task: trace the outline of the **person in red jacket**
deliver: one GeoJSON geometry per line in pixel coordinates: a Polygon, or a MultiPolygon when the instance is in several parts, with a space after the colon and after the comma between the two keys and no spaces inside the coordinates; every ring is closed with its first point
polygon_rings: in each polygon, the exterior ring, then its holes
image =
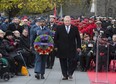
{"type": "Polygon", "coordinates": [[[88,32],[87,33],[91,36],[89,37],[93,37],[93,29],[97,28],[96,27],[96,24],[95,24],[93,19],[89,19],[89,23],[86,29],[84,30],[88,32]]]}

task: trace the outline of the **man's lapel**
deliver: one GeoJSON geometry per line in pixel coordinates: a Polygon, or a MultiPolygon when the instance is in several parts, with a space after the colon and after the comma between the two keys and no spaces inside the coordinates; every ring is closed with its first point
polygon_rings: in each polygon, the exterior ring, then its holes
{"type": "Polygon", "coordinates": [[[71,33],[72,29],[72,25],[70,26],[69,35],[71,33]]]}
{"type": "Polygon", "coordinates": [[[65,25],[63,25],[63,30],[66,34],[67,32],[67,31],[65,27],[65,25]]]}

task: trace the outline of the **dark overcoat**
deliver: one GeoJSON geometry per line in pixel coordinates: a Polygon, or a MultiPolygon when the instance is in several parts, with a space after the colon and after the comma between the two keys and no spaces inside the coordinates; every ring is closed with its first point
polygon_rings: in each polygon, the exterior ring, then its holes
{"type": "Polygon", "coordinates": [[[57,51],[57,57],[61,58],[65,58],[69,57],[67,58],[74,57],[76,56],[76,52],[77,52],[76,50],[77,48],[81,48],[81,41],[79,32],[77,27],[72,25],[71,24],[70,31],[68,34],[66,31],[64,23],[63,25],[57,26],[55,35],[54,40],[55,44],[55,48],[59,49],[57,51]]]}

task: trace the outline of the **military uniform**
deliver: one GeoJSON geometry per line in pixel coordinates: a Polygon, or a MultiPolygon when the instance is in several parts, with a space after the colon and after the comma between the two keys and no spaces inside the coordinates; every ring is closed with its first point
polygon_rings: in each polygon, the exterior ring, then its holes
{"type": "Polygon", "coordinates": [[[103,68],[106,72],[108,65],[107,66],[108,57],[108,47],[109,47],[106,41],[103,42],[103,41],[102,37],[98,45],[98,70],[99,72],[103,70],[103,68]]]}
{"type": "MultiPolygon", "coordinates": [[[[110,58],[109,56],[109,66],[111,62],[111,60],[116,60],[116,42],[111,42],[109,46],[110,47],[109,54],[110,58]]],[[[114,66],[115,66],[115,65],[114,64],[114,66]]]]}
{"type": "Polygon", "coordinates": [[[83,41],[82,44],[82,54],[80,58],[80,62],[82,69],[82,71],[85,71],[89,69],[90,67],[90,62],[92,58],[95,44],[94,41],[88,40],[90,41],[83,41]]]}
{"type": "MultiPolygon", "coordinates": [[[[47,67],[46,68],[52,69],[52,66],[53,68],[55,58],[56,52],[54,49],[50,54],[51,55],[47,57],[47,67]]],[[[49,26],[49,30],[50,28],[54,33],[55,34],[56,29],[57,25],[54,23],[49,23],[48,28],[49,26]]],[[[53,36],[53,38],[54,38],[54,37],[53,36]]]]}
{"type": "MultiPolygon", "coordinates": [[[[45,64],[47,56],[48,55],[43,56],[36,52],[35,66],[34,72],[38,74],[34,76],[39,79],[40,78],[39,76],[41,73],[41,78],[44,79],[44,76],[43,76],[45,73],[45,64]]],[[[40,26],[37,28],[35,28],[35,35],[34,33],[35,36],[33,37],[36,37],[40,35],[46,34],[52,36],[52,32],[50,30],[47,26],[42,26],[44,27],[40,26]]]]}

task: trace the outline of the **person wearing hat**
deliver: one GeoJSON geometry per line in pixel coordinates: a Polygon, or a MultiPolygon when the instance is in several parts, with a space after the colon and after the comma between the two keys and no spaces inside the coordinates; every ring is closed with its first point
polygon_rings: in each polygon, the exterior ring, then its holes
{"type": "Polygon", "coordinates": [[[36,34],[37,30],[41,29],[39,28],[42,23],[41,18],[40,17],[36,19],[35,24],[31,27],[30,32],[30,47],[33,51],[34,50],[33,47],[34,45],[33,44],[36,37],[36,34]]]}
{"type": "Polygon", "coordinates": [[[105,33],[105,29],[103,28],[102,27],[102,22],[98,20],[96,23],[96,27],[97,28],[93,29],[94,36],[98,37],[99,36],[103,33],[105,33]]]}
{"type": "Polygon", "coordinates": [[[29,37],[30,35],[30,30],[31,26],[30,28],[28,19],[23,19],[22,22],[23,23],[21,27],[24,29],[27,29],[29,33],[29,37]]]}
{"type": "Polygon", "coordinates": [[[48,16],[51,18],[57,18],[53,15],[48,16]]]}
{"type": "Polygon", "coordinates": [[[49,25],[48,25],[50,29],[56,31],[56,28],[57,24],[55,22],[56,17],[54,15],[50,15],[49,25]]]}
{"type": "Polygon", "coordinates": [[[20,23],[20,19],[16,17],[15,17],[9,25],[7,30],[9,30],[13,32],[13,31],[17,30],[21,33],[22,33],[23,27],[19,25],[20,23]]]}
{"type": "MultiPolygon", "coordinates": [[[[53,51],[49,54],[51,55],[47,57],[47,61],[46,66],[47,64],[46,68],[52,69],[52,68],[54,64],[55,56],[56,52],[54,51],[53,51]]],[[[56,17],[54,15],[50,15],[50,19],[48,25],[48,26],[54,33],[56,31],[57,25],[55,21],[56,17]]]]}
{"type": "Polygon", "coordinates": [[[82,71],[86,71],[90,69],[90,63],[93,58],[92,58],[94,50],[95,42],[90,39],[90,35],[86,33],[85,33],[83,38],[82,45],[82,55],[80,57],[80,61],[81,69],[82,71]]]}
{"type": "Polygon", "coordinates": [[[22,59],[20,55],[19,57],[17,53],[19,46],[19,42],[14,40],[13,33],[13,32],[8,30],[7,32],[6,30],[5,38],[3,42],[4,42],[4,47],[5,45],[6,50],[10,56],[8,57],[13,60],[12,61],[11,64],[12,62],[12,66],[11,66],[13,70],[12,69],[12,73],[15,73],[17,76],[21,71],[21,69],[24,64],[22,59]],[[15,63],[16,61],[18,64],[17,66],[15,63]]]}
{"type": "Polygon", "coordinates": [[[110,41],[111,39],[112,41],[112,37],[115,33],[116,35],[116,21],[115,19],[112,23],[112,25],[108,26],[106,30],[106,35],[110,41]]]}
{"type": "MultiPolygon", "coordinates": [[[[5,33],[1,30],[0,31],[0,53],[2,56],[2,57],[7,59],[10,67],[9,66],[9,71],[11,74],[12,77],[15,72],[16,74],[16,71],[15,62],[13,57],[11,57],[6,48],[7,45],[3,42],[5,41],[4,38],[5,33]]],[[[7,34],[8,36],[8,33],[7,34]]]]}
{"type": "MultiPolygon", "coordinates": [[[[42,54],[41,56],[38,52],[34,52],[36,53],[35,64],[34,72],[36,73],[35,78],[40,79],[45,79],[44,75],[45,73],[45,65],[47,57],[47,55],[42,56],[42,54]],[[39,60],[39,61],[38,62],[38,60],[39,60]]],[[[52,36],[53,36],[53,34],[51,30],[46,26],[46,20],[42,17],[38,19],[39,23],[39,26],[33,30],[35,31],[33,38],[34,37],[33,41],[37,38],[35,37],[45,34],[52,36]]]]}
{"type": "Polygon", "coordinates": [[[98,72],[104,71],[108,71],[107,67],[109,66],[107,64],[108,60],[108,56],[107,58],[108,54],[107,56],[108,48],[108,44],[107,46],[108,40],[105,34],[102,34],[100,39],[98,41],[98,51],[99,49],[98,56],[98,72]]]}
{"type": "Polygon", "coordinates": [[[0,29],[0,36],[3,37],[4,37],[5,33],[5,32],[0,29]]]}

